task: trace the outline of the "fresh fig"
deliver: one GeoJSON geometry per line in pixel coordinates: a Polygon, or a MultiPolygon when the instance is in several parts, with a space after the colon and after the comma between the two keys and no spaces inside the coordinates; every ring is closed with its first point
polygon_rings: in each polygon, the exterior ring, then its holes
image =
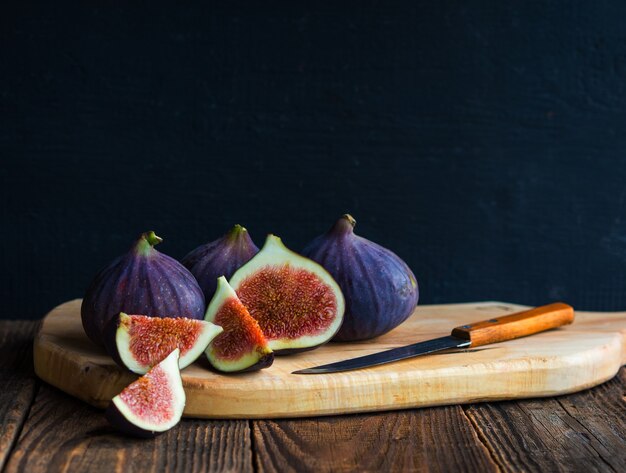
{"type": "Polygon", "coordinates": [[[224,328],[224,332],[218,335],[209,345],[205,352],[208,360],[212,367],[219,371],[228,372],[254,371],[268,367],[273,363],[274,355],[268,344],[258,323],[249,313],[227,281],[223,275],[217,280],[217,289],[209,305],[204,320],[215,323],[224,328]]]}
{"type": "Polygon", "coordinates": [[[117,258],[95,276],[85,294],[81,308],[81,316],[84,329],[89,338],[98,345],[104,345],[104,326],[121,312],[137,314],[149,314],[156,317],[167,317],[176,316],[202,320],[204,315],[205,303],[202,291],[192,274],[176,260],[157,251],[154,246],[163,241],[151,231],[143,233],[127,253],[117,258]]]}
{"type": "Polygon", "coordinates": [[[390,331],[408,318],[416,307],[418,300],[418,283],[413,273],[406,263],[393,252],[375,243],[357,235],[353,232],[356,222],[352,216],[346,214],[340,218],[328,232],[317,237],[306,246],[302,253],[325,267],[337,281],[345,296],[346,310],[344,321],[334,340],[339,341],[350,341],[370,339],[390,331]]]}
{"type": "Polygon", "coordinates": [[[189,253],[181,260],[182,264],[189,269],[198,282],[205,296],[205,301],[210,301],[216,291],[217,277],[224,276],[229,279],[236,270],[249,261],[259,250],[250,237],[246,229],[240,225],[236,225],[222,237],[216,240],[200,246],[189,253]]]}
{"type": "Polygon", "coordinates": [[[271,348],[277,355],[312,349],[330,340],[342,324],[344,309],[344,298],[338,285],[329,273],[318,264],[287,249],[279,237],[270,234],[260,252],[234,274],[230,280],[230,284],[243,304],[257,321],[271,348]]]}
{"type": "Polygon", "coordinates": [[[179,350],[175,349],[166,358],[137,380],[126,387],[121,393],[114,397],[106,412],[106,417],[112,425],[121,431],[131,435],[148,438],[153,437],[175,426],[181,419],[186,400],[178,365],[179,350]]]}
{"type": "Polygon", "coordinates": [[[206,321],[183,318],[162,318],[120,313],[118,320],[113,319],[110,323],[116,325],[114,330],[104,329],[112,334],[107,336],[106,348],[108,352],[117,363],[135,373],[144,374],[161,361],[177,347],[180,351],[178,363],[181,370],[195,361],[204,351],[212,340],[223,331],[223,328],[206,321]]]}

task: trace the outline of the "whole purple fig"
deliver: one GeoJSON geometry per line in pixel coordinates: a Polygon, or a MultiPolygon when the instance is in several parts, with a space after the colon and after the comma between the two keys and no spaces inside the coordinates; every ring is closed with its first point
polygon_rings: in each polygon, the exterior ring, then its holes
{"type": "Polygon", "coordinates": [[[197,280],[204,294],[207,303],[211,300],[216,290],[218,277],[223,276],[228,279],[242,266],[258,253],[259,249],[253,242],[245,228],[237,224],[221,238],[198,247],[185,256],[181,261],[184,266],[190,270],[197,280]]]}
{"type": "Polygon", "coordinates": [[[112,318],[119,316],[120,312],[158,317],[183,317],[203,320],[205,305],[204,296],[197,282],[191,273],[176,260],[157,251],[154,246],[163,240],[151,231],[142,234],[127,253],[117,258],[97,274],[86,291],[81,308],[81,316],[84,329],[89,338],[98,345],[104,345],[104,328],[112,318]]]}
{"type": "Polygon", "coordinates": [[[319,263],[334,277],[344,294],[346,306],[343,325],[332,340],[339,341],[352,341],[370,339],[386,333],[400,324],[408,318],[416,307],[418,299],[418,284],[413,273],[404,261],[391,251],[373,242],[354,234],[353,230],[356,222],[352,216],[346,214],[340,218],[328,232],[319,236],[309,243],[302,252],[303,255],[319,263]]]}

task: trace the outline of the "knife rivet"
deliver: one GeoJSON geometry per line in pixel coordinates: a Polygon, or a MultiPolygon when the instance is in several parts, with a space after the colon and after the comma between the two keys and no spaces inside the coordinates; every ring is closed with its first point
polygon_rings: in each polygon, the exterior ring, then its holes
{"type": "Polygon", "coordinates": [[[487,322],[494,323],[498,322],[498,319],[491,319],[487,322]]]}
{"type": "Polygon", "coordinates": [[[461,328],[468,329],[472,327],[469,325],[465,325],[461,328]]]}

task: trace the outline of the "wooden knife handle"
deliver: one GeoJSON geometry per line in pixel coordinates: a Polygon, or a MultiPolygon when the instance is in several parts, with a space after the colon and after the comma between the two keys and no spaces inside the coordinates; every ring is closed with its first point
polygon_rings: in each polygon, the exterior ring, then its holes
{"type": "Polygon", "coordinates": [[[559,302],[537,307],[532,309],[479,322],[454,328],[450,335],[471,341],[471,347],[473,347],[515,339],[572,323],[574,319],[574,311],[571,306],[559,302]]]}

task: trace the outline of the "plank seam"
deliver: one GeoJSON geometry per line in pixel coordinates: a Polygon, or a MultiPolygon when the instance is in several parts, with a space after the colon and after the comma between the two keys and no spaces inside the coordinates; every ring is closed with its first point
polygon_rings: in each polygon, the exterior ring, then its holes
{"type": "Polygon", "coordinates": [[[39,380],[35,379],[35,383],[30,397],[30,401],[27,410],[26,408],[22,417],[21,417],[19,425],[16,430],[15,434],[8,447],[6,455],[5,454],[4,459],[0,465],[0,469],[2,472],[6,471],[6,467],[10,460],[14,450],[20,438],[25,425],[35,401],[40,385],[39,380]]]}
{"type": "MultiPolygon", "coordinates": [[[[41,381],[33,372],[32,376],[34,382],[29,401],[28,406],[24,411],[24,413],[16,430],[15,434],[8,447],[7,452],[0,466],[0,470],[4,473],[15,449],[19,441],[25,425],[29,417],[39,390],[41,385],[41,381]]],[[[30,351],[32,355],[34,337],[42,327],[42,320],[34,322],[32,329],[32,336],[30,342],[30,351]]],[[[31,358],[31,364],[32,362],[32,356],[31,358]]]]}
{"type": "MultiPolygon", "coordinates": [[[[602,441],[589,429],[575,417],[571,414],[567,408],[559,398],[555,398],[556,401],[561,407],[564,411],[576,424],[581,426],[581,427],[598,441],[602,445],[603,445],[602,441]]],[[[616,472],[615,468],[606,460],[600,451],[598,451],[590,441],[587,445],[590,447],[596,452],[599,459],[612,471],[616,472]]]]}
{"type": "Polygon", "coordinates": [[[483,433],[478,424],[467,412],[471,406],[460,405],[461,411],[464,417],[468,420],[478,439],[488,453],[491,460],[494,464],[498,472],[506,471],[506,466],[500,462],[494,452],[490,447],[487,437],[483,433]]]}
{"type": "Polygon", "coordinates": [[[252,458],[252,471],[255,473],[260,472],[259,465],[257,462],[257,447],[255,439],[254,430],[254,420],[248,420],[249,433],[250,437],[250,446],[252,458]]]}

